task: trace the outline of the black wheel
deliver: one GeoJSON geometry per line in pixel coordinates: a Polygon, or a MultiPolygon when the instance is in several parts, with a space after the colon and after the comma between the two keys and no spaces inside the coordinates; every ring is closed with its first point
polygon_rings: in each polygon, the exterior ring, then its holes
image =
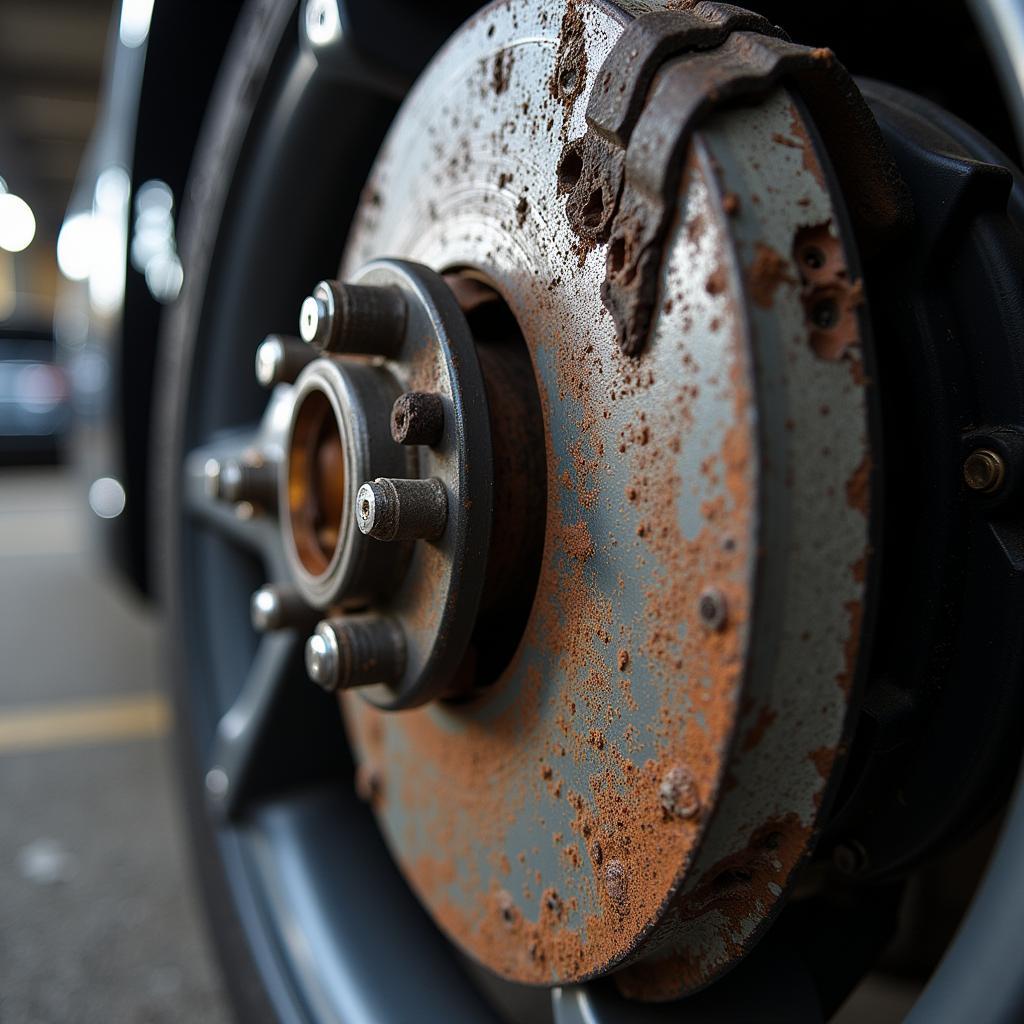
{"type": "MultiPolygon", "coordinates": [[[[820,1021],[835,1011],[891,939],[906,878],[1003,811],[1021,749],[1019,514],[1024,473],[1020,179],[1009,157],[932,101],[873,81],[856,86],[830,53],[795,45],[763,18],[713,4],[637,17],[636,4],[515,2],[474,6],[258,1],[245,8],[212,99],[181,225],[186,284],[164,332],[153,489],[169,674],[177,706],[179,767],[204,901],[238,1016],[244,1021],[667,1020],[820,1021]]],[[[914,1011],[923,1021],[957,1020],[968,997],[977,1020],[1018,1020],[1024,977],[1015,967],[981,989],[965,977],[989,977],[1024,887],[1011,879],[1022,814],[1011,805],[1004,844],[961,936],[914,1011]]]]}

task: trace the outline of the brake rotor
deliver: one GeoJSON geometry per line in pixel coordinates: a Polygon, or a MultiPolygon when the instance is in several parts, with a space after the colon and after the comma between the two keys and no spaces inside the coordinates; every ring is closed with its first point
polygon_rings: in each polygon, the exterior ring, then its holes
{"type": "Polygon", "coordinates": [[[545,520],[545,542],[537,591],[512,660],[494,683],[469,697],[390,714],[350,691],[341,698],[362,781],[396,861],[433,917],[462,949],[495,972],[520,983],[553,984],[582,980],[617,967],[620,988],[640,998],[669,998],[707,983],[743,955],[783,899],[812,840],[843,738],[858,652],[869,559],[869,398],[863,364],[866,328],[852,244],[828,164],[799,102],[780,86],[753,107],[720,110],[693,137],[668,238],[649,339],[638,356],[623,355],[601,296],[607,245],[574,234],[558,180],[565,145],[586,133],[585,107],[603,61],[639,6],[573,2],[557,13],[537,0],[519,0],[483,10],[451,39],[409,95],[377,160],[339,276],[350,279],[371,259],[385,255],[485,279],[511,310],[530,354],[543,412],[547,478],[527,485],[526,509],[545,520]],[[823,283],[831,299],[822,310],[806,300],[823,283]]]}

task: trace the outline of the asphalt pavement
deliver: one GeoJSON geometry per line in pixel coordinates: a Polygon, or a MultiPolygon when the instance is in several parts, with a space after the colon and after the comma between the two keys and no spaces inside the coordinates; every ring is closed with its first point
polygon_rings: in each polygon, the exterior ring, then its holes
{"type": "Polygon", "coordinates": [[[160,692],[153,618],[129,593],[101,575],[89,551],[88,523],[80,495],[65,472],[53,470],[0,470],[0,1022],[10,1024],[162,1024],[166,1022],[221,1024],[229,1021],[189,875],[168,739],[170,712],[160,692]]]}

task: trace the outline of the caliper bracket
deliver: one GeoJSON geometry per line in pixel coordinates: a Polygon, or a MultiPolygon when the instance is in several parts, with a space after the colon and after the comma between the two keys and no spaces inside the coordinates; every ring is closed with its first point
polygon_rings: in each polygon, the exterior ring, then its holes
{"type": "Polygon", "coordinates": [[[559,167],[559,188],[568,193],[567,214],[574,231],[585,240],[608,243],[602,300],[614,317],[620,349],[629,356],[640,353],[649,334],[656,302],[665,239],[678,193],[689,141],[702,120],[727,103],[755,102],[785,80],[798,88],[832,158],[861,245],[873,247],[909,218],[906,192],[867,105],[850,75],[828,50],[795,45],[762,17],[734,7],[702,0],[688,10],[650,12],[635,19],[623,33],[599,71],[587,108],[588,133],[566,145],[559,167]]]}

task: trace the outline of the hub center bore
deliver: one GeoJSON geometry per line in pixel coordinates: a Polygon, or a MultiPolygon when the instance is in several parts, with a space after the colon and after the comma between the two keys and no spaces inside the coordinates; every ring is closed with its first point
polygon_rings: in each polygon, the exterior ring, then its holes
{"type": "MultiPolygon", "coordinates": [[[[541,414],[528,357],[517,327],[494,291],[466,274],[443,279],[423,266],[380,259],[359,270],[349,283],[322,281],[302,306],[299,339],[268,338],[257,355],[257,373],[266,384],[295,382],[270,405],[288,411],[279,470],[279,525],[300,614],[291,621],[296,627],[318,613],[323,617],[307,644],[307,667],[312,678],[329,690],[359,687],[362,695],[382,708],[397,709],[459,694],[493,680],[509,660],[534,592],[544,520],[524,513],[542,503],[545,485],[541,414]]],[[[265,588],[257,621],[279,623],[262,605],[281,597],[279,588],[265,588]]]]}
{"type": "Polygon", "coordinates": [[[296,408],[287,459],[287,497],[292,538],[301,564],[313,575],[322,575],[332,560],[342,532],[346,492],[346,477],[340,428],[330,403],[323,392],[312,390],[296,408]]]}
{"type": "Polygon", "coordinates": [[[281,480],[279,517],[284,545],[295,585],[312,608],[351,607],[366,605],[395,582],[405,553],[400,548],[366,544],[352,512],[359,484],[372,475],[403,476],[407,470],[404,455],[387,438],[389,408],[400,392],[399,384],[385,368],[365,361],[347,361],[321,357],[310,362],[296,380],[281,480]]]}

